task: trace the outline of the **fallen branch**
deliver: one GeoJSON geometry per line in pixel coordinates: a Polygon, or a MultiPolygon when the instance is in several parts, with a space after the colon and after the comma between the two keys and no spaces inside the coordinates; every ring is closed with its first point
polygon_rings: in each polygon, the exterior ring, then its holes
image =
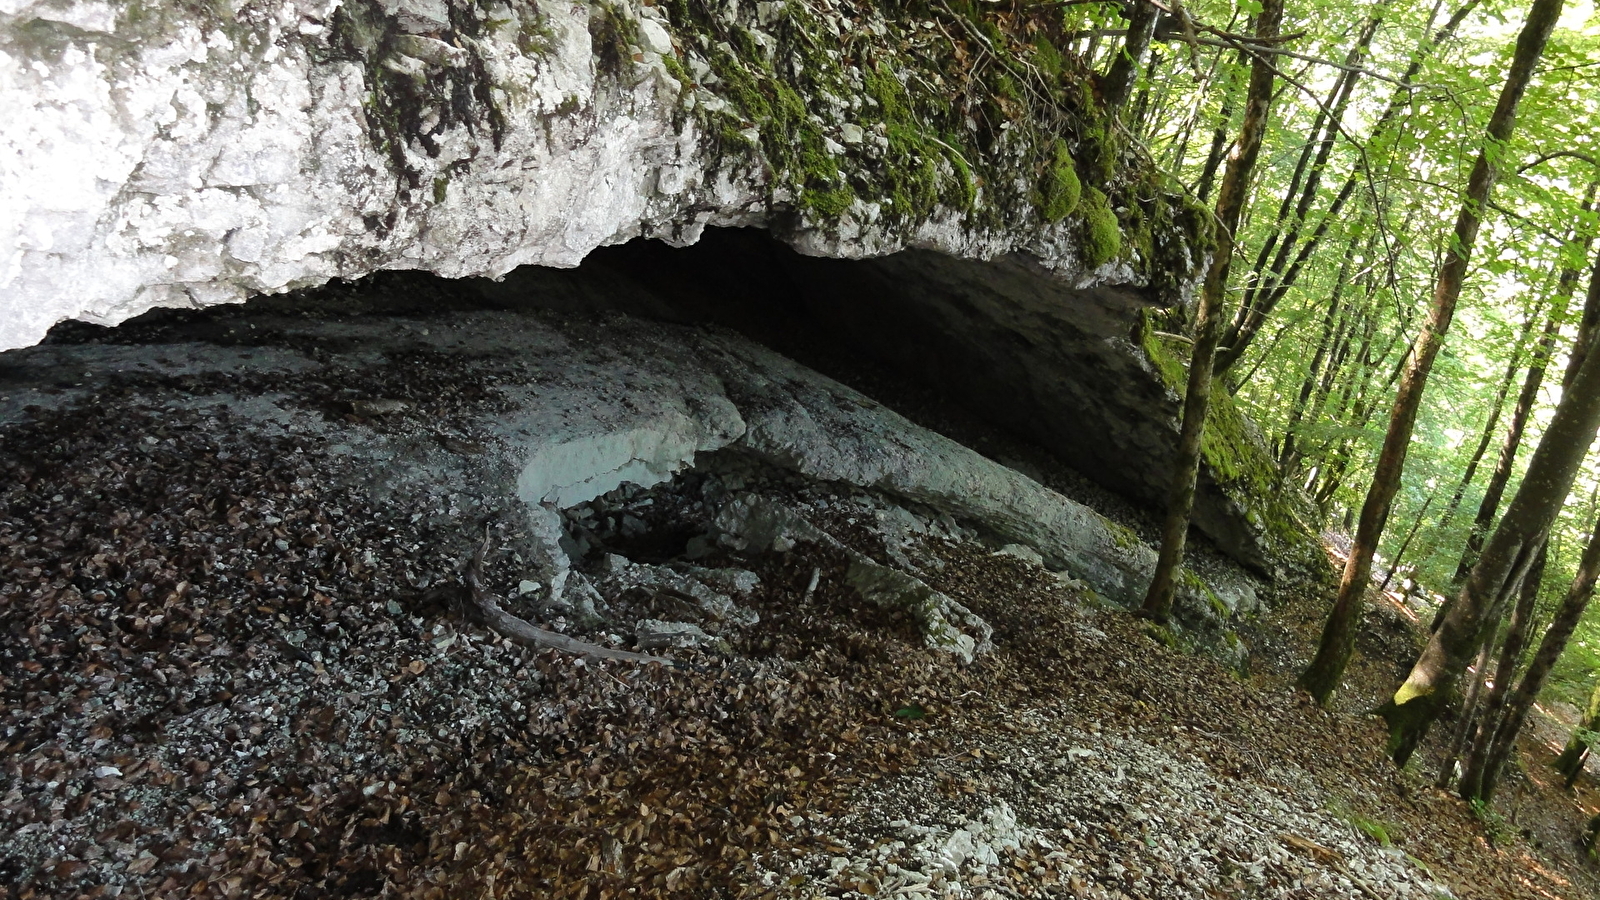
{"type": "Polygon", "coordinates": [[[635,652],[616,650],[577,640],[558,633],[537,627],[501,607],[495,596],[484,588],[482,582],[482,566],[491,545],[489,530],[486,526],[484,540],[473,555],[466,568],[465,579],[471,602],[485,625],[505,637],[528,646],[553,649],[567,653],[595,658],[675,665],[673,660],[635,652]]]}

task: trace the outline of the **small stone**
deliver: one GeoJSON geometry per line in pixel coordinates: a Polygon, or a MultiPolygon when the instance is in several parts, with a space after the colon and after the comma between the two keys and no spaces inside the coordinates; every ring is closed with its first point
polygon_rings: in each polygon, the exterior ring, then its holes
{"type": "Polygon", "coordinates": [[[519,582],[518,589],[520,595],[529,595],[537,593],[540,589],[540,585],[532,580],[523,579],[519,582]]]}
{"type": "Polygon", "coordinates": [[[638,24],[638,35],[641,48],[649,52],[662,56],[673,54],[674,50],[670,35],[660,23],[651,18],[642,18],[638,24]]]}
{"type": "Polygon", "coordinates": [[[713,638],[696,625],[684,622],[671,622],[653,619],[644,619],[635,624],[635,639],[639,648],[646,651],[668,649],[688,649],[702,646],[711,642],[713,638]]]}
{"type": "Polygon", "coordinates": [[[865,135],[863,129],[859,126],[852,123],[846,123],[841,126],[841,139],[847,145],[855,145],[860,144],[863,140],[865,135]]]}

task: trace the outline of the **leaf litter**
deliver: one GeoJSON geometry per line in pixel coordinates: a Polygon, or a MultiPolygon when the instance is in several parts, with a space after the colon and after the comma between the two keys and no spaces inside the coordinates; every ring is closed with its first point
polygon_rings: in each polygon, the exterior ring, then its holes
{"type": "MultiPolygon", "coordinates": [[[[471,470],[482,446],[460,411],[493,409],[495,379],[423,352],[348,381],[215,375],[110,377],[80,398],[0,430],[0,742],[0,897],[863,897],[1584,897],[1594,876],[1519,841],[1492,847],[1466,808],[1383,758],[1378,727],[1356,714],[1316,710],[1286,685],[1323,597],[1304,588],[1259,628],[1263,664],[1250,680],[1170,649],[1122,611],[1099,604],[1081,585],[995,549],[972,530],[914,509],[928,529],[893,546],[869,525],[887,499],[784,475],[690,474],[648,492],[624,488],[567,517],[574,534],[651,563],[680,564],[686,524],[708,517],[708,488],[764,491],[789,503],[857,553],[901,564],[993,625],[992,650],[967,667],[926,646],[906,611],[865,606],[845,582],[846,557],[817,543],[749,555],[713,545],[693,564],[752,571],[759,581],[740,601],[758,622],[719,622],[680,592],[613,592],[608,622],[540,606],[520,585],[513,512],[470,492],[421,500],[372,490],[372,476],[339,440],[340,429],[375,429],[413,438],[471,470]],[[516,645],[477,623],[463,577],[486,523],[508,548],[483,562],[484,587],[541,627],[616,649],[632,649],[626,621],[697,617],[713,644],[671,651],[675,666],[587,658],[516,645]],[[253,394],[300,412],[268,426],[232,398],[253,394]],[[1352,824],[1351,812],[1388,825],[1389,846],[1352,824]]],[[[1396,663],[1371,654],[1357,676],[1378,685],[1396,663]]]]}

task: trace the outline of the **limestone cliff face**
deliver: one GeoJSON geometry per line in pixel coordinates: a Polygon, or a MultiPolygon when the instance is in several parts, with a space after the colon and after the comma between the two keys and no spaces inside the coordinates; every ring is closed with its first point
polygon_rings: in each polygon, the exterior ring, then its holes
{"type": "MultiPolygon", "coordinates": [[[[758,228],[807,257],[875,261],[837,278],[832,269],[788,272],[817,288],[805,302],[827,338],[897,367],[1054,449],[1109,486],[1157,503],[1175,423],[1176,400],[1136,342],[1141,311],[1184,303],[1209,252],[1208,217],[1107,125],[1082,65],[1053,49],[1049,16],[1009,34],[967,0],[863,6],[837,0],[607,0],[552,3],[512,0],[0,0],[0,350],[30,345],[65,318],[114,324],[151,308],[208,306],[393,268],[498,278],[521,266],[575,267],[597,248],[645,237],[676,246],[696,244],[711,225],[758,228]]],[[[1203,485],[1197,524],[1247,565],[1269,572],[1276,523],[1249,512],[1263,485],[1231,474],[1203,485]]],[[[772,290],[769,272],[718,296],[753,306],[772,290]]],[[[737,270],[702,253],[696,271],[737,270]]],[[[1237,452],[1265,460],[1256,441],[1237,452]]]]}
{"type": "Polygon", "coordinates": [[[975,259],[1020,251],[1064,285],[1181,295],[1204,253],[1192,236],[1200,219],[1172,188],[1137,165],[1098,122],[1081,73],[1020,60],[1032,45],[997,46],[967,18],[910,8],[891,17],[829,0],[718,3],[706,0],[534,4],[531,0],[232,0],[181,4],[167,0],[0,0],[0,244],[9,249],[0,278],[0,349],[32,344],[61,319],[114,323],[155,306],[210,305],[390,268],[426,269],[446,276],[501,275],[520,265],[574,266],[596,247],[641,236],[692,244],[707,225],[761,225],[806,254],[861,258],[912,246],[975,259]]]}

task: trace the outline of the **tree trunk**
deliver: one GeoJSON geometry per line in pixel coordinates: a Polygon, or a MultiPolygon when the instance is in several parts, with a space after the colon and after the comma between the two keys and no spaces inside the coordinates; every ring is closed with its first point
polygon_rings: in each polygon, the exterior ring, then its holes
{"type": "Polygon", "coordinates": [[[1538,396],[1560,325],[1558,315],[1553,312],[1531,361],[1509,423],[1496,464],[1479,505],[1453,580],[1457,584],[1463,583],[1481,553],[1484,541],[1514,469],[1516,457],[1525,428],[1538,396]]]}
{"type": "Polygon", "coordinates": [[[1296,459],[1296,431],[1304,417],[1332,348],[1335,331],[1341,320],[1339,316],[1343,294],[1347,285],[1358,238],[1352,235],[1346,254],[1339,267],[1335,285],[1330,296],[1317,347],[1283,430],[1284,438],[1278,457],[1280,467],[1286,471],[1290,460],[1296,459]]]}
{"type": "Polygon", "coordinates": [[[1414,344],[1392,409],[1390,423],[1360,515],[1356,537],[1316,657],[1301,678],[1301,683],[1319,703],[1326,704],[1337,689],[1353,649],[1370,576],[1371,562],[1399,485],[1423,393],[1435,358],[1452,321],[1484,209],[1498,174],[1498,158],[1515,127],[1516,111],[1561,10],[1564,0],[1535,0],[1519,37],[1511,68],[1487,128],[1486,140],[1469,177],[1465,199],[1446,253],[1427,318],[1414,344]]]}
{"type": "Polygon", "coordinates": [[[1509,701],[1481,767],[1483,771],[1481,787],[1475,797],[1486,801],[1491,800],[1499,779],[1526,718],[1553,668],[1574,632],[1594,593],[1596,582],[1600,575],[1600,523],[1596,523],[1573,582],[1515,692],[1509,701]]]}
{"type": "Polygon", "coordinates": [[[1548,541],[1542,545],[1534,563],[1523,578],[1494,673],[1492,686],[1483,707],[1481,718],[1482,725],[1470,751],[1459,789],[1462,798],[1470,800],[1479,796],[1486,777],[1485,765],[1495,734],[1501,723],[1516,675],[1533,629],[1535,606],[1548,557],[1548,541]]]}
{"type": "Polygon", "coordinates": [[[1137,78],[1139,67],[1149,47],[1157,19],[1157,8],[1148,0],[1132,0],[1127,32],[1121,52],[1117,54],[1102,84],[1102,93],[1108,114],[1117,115],[1130,95],[1137,78]]]}
{"type": "MultiPolygon", "coordinates": [[[[1482,550],[1483,544],[1513,471],[1522,436],[1553,355],[1555,341],[1582,272],[1581,265],[1563,268],[1552,297],[1551,313],[1532,359],[1516,404],[1497,462],[1477,511],[1453,580],[1458,585],[1463,582],[1482,550]]],[[[1563,378],[1563,388],[1569,387],[1600,318],[1600,298],[1591,293],[1586,299],[1584,313],[1563,378]]],[[[1585,211],[1592,209],[1598,184],[1591,182],[1582,205],[1585,211]]],[[[1592,236],[1582,236],[1581,245],[1586,255],[1592,243],[1592,236]]]]}
{"type": "MultiPolygon", "coordinates": [[[[1356,85],[1359,67],[1383,19],[1379,10],[1369,17],[1345,59],[1347,67],[1336,79],[1327,104],[1320,105],[1309,139],[1302,149],[1276,217],[1273,229],[1258,251],[1250,283],[1245,289],[1241,303],[1221,341],[1216,367],[1219,374],[1229,371],[1244,355],[1278,301],[1287,291],[1278,289],[1284,280],[1285,267],[1298,242],[1301,230],[1314,203],[1356,85]]],[[[1337,201],[1341,207],[1347,196],[1337,201]]]]}
{"type": "Polygon", "coordinates": [[[1430,495],[1425,501],[1414,522],[1391,561],[1386,575],[1379,587],[1380,593],[1386,590],[1391,582],[1395,573],[1401,565],[1405,554],[1416,536],[1419,532],[1423,523],[1428,509],[1437,495],[1430,495]]]}
{"type": "MultiPolygon", "coordinates": [[[[1227,138],[1233,114],[1233,96],[1231,84],[1224,88],[1224,98],[1220,106],[1218,124],[1214,131],[1211,145],[1206,162],[1196,189],[1197,198],[1203,205],[1208,199],[1214,183],[1216,173],[1223,161],[1224,153],[1228,145],[1227,138]]],[[[1242,67],[1250,61],[1247,50],[1241,49],[1238,53],[1237,65],[1242,67]]]]}
{"type": "MultiPolygon", "coordinates": [[[[1197,330],[1190,362],[1182,421],[1157,566],[1140,612],[1163,623],[1171,616],[1177,575],[1182,563],[1199,468],[1202,434],[1209,405],[1213,358],[1217,343],[1222,308],[1226,298],[1234,239],[1249,190],[1251,175],[1260,150],[1269,110],[1274,74],[1270,60],[1263,53],[1253,62],[1241,128],[1226,167],[1216,206],[1216,249],[1202,289],[1197,316],[1197,330]]],[[[1255,37],[1268,44],[1277,36],[1283,9],[1282,0],[1265,0],[1256,19],[1255,37]]]]}
{"type": "Polygon", "coordinates": [[[1459,721],[1442,762],[1435,786],[1445,791],[1454,784],[1456,777],[1456,766],[1469,741],[1475,740],[1475,725],[1480,719],[1479,712],[1481,707],[1482,691],[1488,676],[1487,670],[1490,653],[1489,642],[1484,642],[1471,669],[1474,674],[1462,703],[1459,721]]]}
{"type": "MultiPolygon", "coordinates": [[[[1318,156],[1318,164],[1313,167],[1314,178],[1303,194],[1289,233],[1282,241],[1266,277],[1259,277],[1255,288],[1246,292],[1240,313],[1222,341],[1224,348],[1219,354],[1217,370],[1225,373],[1242,357],[1267,317],[1297,280],[1298,276],[1361,181],[1363,171],[1359,166],[1351,171],[1309,239],[1300,245],[1300,234],[1310,210],[1332,143],[1330,139],[1318,156]],[[1295,256],[1292,264],[1288,263],[1291,253],[1295,256]]],[[[1450,37],[1481,0],[1467,0],[1432,37],[1419,45],[1406,72],[1374,126],[1369,139],[1382,135],[1412,100],[1411,80],[1419,71],[1431,52],[1450,37]]],[[[1381,20],[1374,17],[1363,31],[1350,58],[1359,61],[1381,20]]],[[[1328,127],[1339,125],[1344,109],[1337,101],[1328,127]]],[[[1265,245],[1257,263],[1257,274],[1261,272],[1267,251],[1265,245]]],[[[1345,90],[1353,86],[1354,73],[1347,73],[1345,90]]],[[[1350,96],[1347,92],[1343,102],[1348,103],[1350,96]]]]}
{"type": "Polygon", "coordinates": [[[1531,313],[1525,321],[1522,333],[1507,365],[1506,372],[1498,386],[1497,391],[1479,441],[1447,506],[1436,529],[1440,533],[1447,529],[1472,482],[1497,428],[1509,390],[1521,365],[1523,351],[1537,313],[1531,313]]]}
{"type": "Polygon", "coordinates": [[[1600,724],[1600,679],[1594,685],[1586,709],[1564,749],[1552,765],[1565,777],[1565,785],[1569,790],[1574,785],[1583,768],[1590,751],[1592,739],[1591,735],[1600,724]]]}
{"type": "MultiPolygon", "coordinates": [[[[1531,459],[1527,473],[1456,600],[1392,700],[1380,710],[1390,726],[1392,754],[1403,765],[1429,727],[1485,634],[1484,611],[1492,606],[1520,559],[1537,549],[1566,498],[1600,423],[1600,353],[1586,353],[1569,389],[1565,391],[1531,459]]],[[[1600,261],[1597,257],[1589,288],[1591,296],[1600,295],[1600,261]]]]}

